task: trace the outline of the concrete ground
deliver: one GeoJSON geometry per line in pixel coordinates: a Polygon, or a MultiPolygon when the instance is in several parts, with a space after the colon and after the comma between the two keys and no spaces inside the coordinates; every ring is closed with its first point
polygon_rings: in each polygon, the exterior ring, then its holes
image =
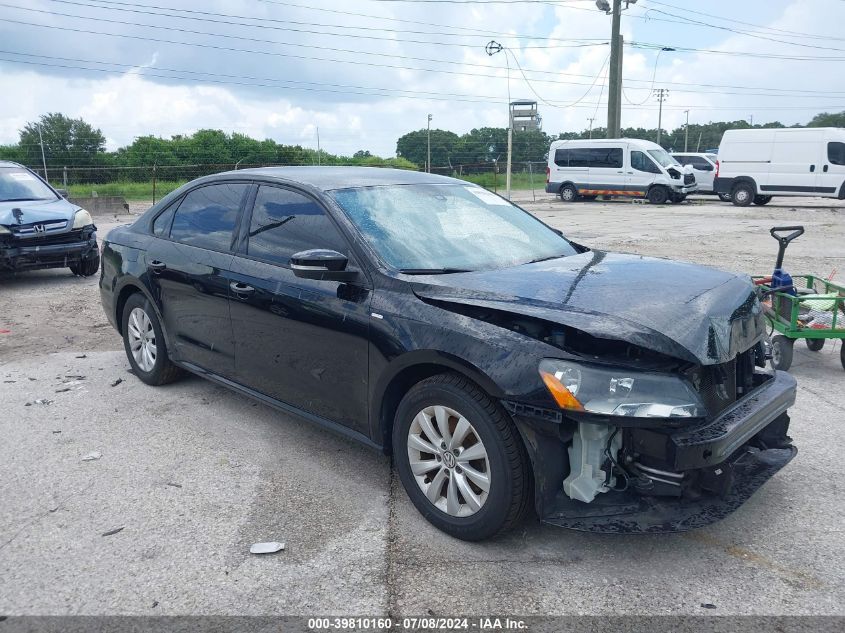
{"type": "MultiPolygon", "coordinates": [[[[337,614],[341,615],[570,614],[845,614],[845,510],[841,440],[845,409],[845,372],[840,365],[838,343],[814,354],[798,343],[792,373],[799,381],[798,401],[790,413],[798,457],[732,516],[709,528],[683,535],[599,536],[543,527],[532,518],[514,533],[483,544],[461,543],[433,529],[413,508],[383,456],[195,377],[161,388],[148,388],[130,374],[118,335],[107,325],[99,303],[96,278],[80,279],[60,269],[0,277],[0,335],[0,614],[337,614]],[[248,554],[252,542],[284,540],[286,550],[268,557],[248,554]]],[[[777,246],[767,229],[778,224],[803,224],[808,230],[787,252],[788,270],[845,277],[845,204],[818,200],[743,209],[705,199],[678,206],[657,207],[626,202],[564,204],[549,196],[517,193],[516,200],[575,240],[594,247],[670,257],[747,272],[770,273],[777,246]]],[[[101,235],[123,218],[100,218],[101,235]]]]}

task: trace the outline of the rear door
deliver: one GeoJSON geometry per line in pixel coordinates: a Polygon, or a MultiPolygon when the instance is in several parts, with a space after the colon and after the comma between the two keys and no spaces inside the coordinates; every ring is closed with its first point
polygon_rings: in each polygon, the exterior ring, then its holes
{"type": "Polygon", "coordinates": [[[232,293],[231,308],[235,340],[237,381],[252,389],[311,413],[369,435],[367,399],[369,308],[371,290],[364,276],[354,283],[297,278],[290,267],[290,255],[308,249],[328,249],[340,252],[349,258],[348,269],[360,270],[348,242],[320,202],[303,192],[273,185],[261,184],[256,192],[251,217],[244,218],[240,245],[229,274],[232,293]]]}
{"type": "Polygon", "coordinates": [[[158,216],[154,222],[155,237],[145,254],[148,285],[162,315],[174,358],[230,378],[234,373],[234,347],[228,301],[229,289],[228,272],[233,258],[232,249],[243,204],[251,184],[243,182],[226,182],[206,185],[193,190],[158,216]]]}
{"type": "Polygon", "coordinates": [[[845,184],[845,136],[841,139],[829,139],[824,142],[826,155],[822,166],[822,170],[819,176],[818,187],[818,191],[819,195],[837,197],[845,184]]]}
{"type": "Polygon", "coordinates": [[[626,194],[626,177],[623,157],[624,151],[622,146],[602,146],[585,149],[589,156],[590,194],[622,195],[626,194]]]}

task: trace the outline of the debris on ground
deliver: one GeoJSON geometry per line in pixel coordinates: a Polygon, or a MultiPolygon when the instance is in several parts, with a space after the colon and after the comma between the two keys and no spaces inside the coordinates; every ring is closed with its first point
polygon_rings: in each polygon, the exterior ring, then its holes
{"type": "Polygon", "coordinates": [[[5,329],[0,329],[0,334],[10,334],[11,332],[11,330],[5,329]]]}
{"type": "Polygon", "coordinates": [[[701,603],[701,607],[707,609],[715,609],[717,608],[716,605],[715,605],[711,603],[701,603]]]}
{"type": "Polygon", "coordinates": [[[30,406],[34,404],[43,405],[49,405],[53,403],[55,401],[44,398],[40,398],[42,399],[37,399],[31,402],[29,402],[25,403],[25,406],[30,406]]]}
{"type": "Polygon", "coordinates": [[[85,462],[98,460],[102,457],[102,453],[98,451],[93,451],[83,457],[81,460],[85,462]]]}
{"type": "Polygon", "coordinates": [[[167,484],[165,485],[177,488],[181,488],[183,487],[182,484],[177,483],[173,482],[167,482],[167,484]]]}
{"type": "Polygon", "coordinates": [[[59,434],[63,431],[59,430],[53,430],[52,433],[55,434],[59,434]]]}
{"type": "Polygon", "coordinates": [[[118,378],[110,384],[111,387],[115,387],[122,383],[123,381],[123,379],[122,378],[118,378]]]}
{"type": "Polygon", "coordinates": [[[113,535],[118,533],[125,529],[125,526],[119,526],[121,527],[114,528],[103,533],[102,536],[104,537],[113,535]]]}
{"type": "Polygon", "coordinates": [[[79,359],[83,359],[87,358],[87,355],[85,354],[80,354],[82,355],[77,355],[75,358],[79,359]]]}
{"type": "Polygon", "coordinates": [[[263,543],[256,543],[251,546],[250,553],[255,554],[271,554],[285,549],[285,544],[281,542],[265,542],[263,543]]]}
{"type": "Polygon", "coordinates": [[[68,392],[72,390],[71,389],[70,387],[66,387],[62,388],[55,390],[56,393],[68,392]]]}

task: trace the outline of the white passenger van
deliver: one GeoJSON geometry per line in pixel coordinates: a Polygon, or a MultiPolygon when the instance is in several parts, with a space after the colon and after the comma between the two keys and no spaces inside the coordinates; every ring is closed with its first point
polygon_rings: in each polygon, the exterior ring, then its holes
{"type": "Polygon", "coordinates": [[[767,204],[773,196],[818,196],[845,199],[845,128],[788,128],[784,129],[757,129],[727,130],[724,134],[719,148],[717,170],[714,187],[717,192],[731,194],[734,205],[767,204]]]}
{"type": "Polygon", "coordinates": [[[594,199],[599,195],[646,197],[651,203],[662,204],[668,201],[678,203],[697,189],[691,166],[681,166],[672,156],[656,143],[635,139],[597,139],[593,140],[555,140],[551,145],[548,158],[546,192],[558,194],[563,201],[572,202],[581,199],[594,199]]]}

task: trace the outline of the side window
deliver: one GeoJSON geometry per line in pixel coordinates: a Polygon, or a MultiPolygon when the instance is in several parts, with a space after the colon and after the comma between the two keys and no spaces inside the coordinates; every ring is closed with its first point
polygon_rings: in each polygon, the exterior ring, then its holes
{"type": "Polygon", "coordinates": [[[244,183],[222,183],[205,186],[194,190],[187,194],[175,212],[170,233],[171,239],[194,246],[222,251],[229,250],[241,203],[249,185],[244,183]]]}
{"type": "Polygon", "coordinates": [[[169,234],[172,220],[175,210],[178,206],[180,201],[178,200],[171,204],[153,220],[153,234],[159,237],[166,236],[169,234]]]}
{"type": "Polygon", "coordinates": [[[299,251],[318,248],[335,250],[348,255],[348,249],[344,239],[320,205],[307,196],[282,188],[262,185],[258,190],[250,223],[249,236],[247,251],[248,255],[284,265],[289,265],[290,256],[299,251]]]}
{"type": "Polygon", "coordinates": [[[845,165],[845,143],[841,142],[828,142],[828,161],[833,164],[838,165],[845,165]]]}
{"type": "Polygon", "coordinates": [[[681,165],[685,165],[692,164],[692,158],[688,156],[681,156],[673,155],[673,156],[681,165]]]}
{"type": "Polygon", "coordinates": [[[693,167],[695,169],[702,171],[712,171],[713,169],[712,165],[705,159],[701,157],[690,157],[689,162],[693,167]]]}
{"type": "Polygon", "coordinates": [[[644,172],[651,173],[660,173],[660,171],[650,158],[646,156],[642,151],[631,151],[631,165],[633,169],[644,172]]]}
{"type": "Polygon", "coordinates": [[[591,160],[591,153],[589,149],[585,148],[577,148],[569,150],[571,152],[569,160],[569,167],[589,167],[591,160]]]}
{"type": "Polygon", "coordinates": [[[613,168],[622,169],[622,148],[593,148],[589,150],[590,154],[590,167],[595,168],[613,168]]]}
{"type": "Polygon", "coordinates": [[[561,167],[565,167],[569,166],[569,162],[570,150],[566,149],[558,149],[555,153],[555,157],[554,161],[557,166],[561,167]]]}

